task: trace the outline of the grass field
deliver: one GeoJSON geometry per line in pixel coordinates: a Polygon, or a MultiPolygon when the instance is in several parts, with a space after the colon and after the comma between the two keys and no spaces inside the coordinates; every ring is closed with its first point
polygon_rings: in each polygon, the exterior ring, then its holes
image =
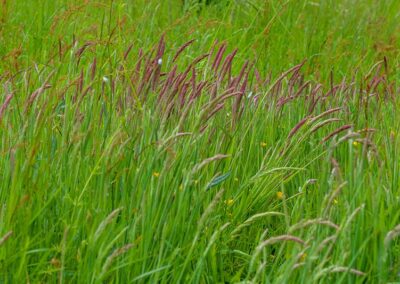
{"type": "Polygon", "coordinates": [[[213,0],[209,1],[189,0],[2,0],[0,8],[0,283],[393,283],[400,282],[400,89],[400,0],[213,0]]]}

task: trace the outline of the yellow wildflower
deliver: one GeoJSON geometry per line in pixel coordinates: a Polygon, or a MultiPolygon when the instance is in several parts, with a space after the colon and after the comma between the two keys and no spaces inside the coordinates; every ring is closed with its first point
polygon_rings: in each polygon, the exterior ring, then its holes
{"type": "Polygon", "coordinates": [[[227,199],[229,200],[225,200],[224,202],[227,206],[231,206],[234,202],[234,200],[232,199],[227,199]]]}
{"type": "Polygon", "coordinates": [[[357,147],[361,144],[357,141],[353,141],[353,143],[352,143],[354,147],[357,147]]]}
{"type": "Polygon", "coordinates": [[[299,259],[301,262],[304,262],[307,256],[307,255],[308,254],[305,253],[301,254],[301,255],[299,259]]]}
{"type": "Polygon", "coordinates": [[[134,240],[134,244],[137,244],[141,242],[143,238],[142,235],[140,235],[134,240]]]}
{"type": "Polygon", "coordinates": [[[265,142],[261,142],[260,145],[261,147],[265,148],[267,145],[267,143],[265,142]]]}
{"type": "Polygon", "coordinates": [[[153,172],[153,176],[157,178],[161,175],[160,174],[159,172],[153,172]]]}
{"type": "Polygon", "coordinates": [[[280,191],[278,191],[276,195],[278,199],[283,200],[284,196],[284,193],[280,191]]]}
{"type": "Polygon", "coordinates": [[[59,261],[57,258],[52,258],[50,262],[52,266],[53,265],[55,268],[59,268],[61,265],[60,259],[59,261]]]}
{"type": "Polygon", "coordinates": [[[334,199],[333,202],[334,204],[338,204],[338,200],[336,199],[334,199]]]}

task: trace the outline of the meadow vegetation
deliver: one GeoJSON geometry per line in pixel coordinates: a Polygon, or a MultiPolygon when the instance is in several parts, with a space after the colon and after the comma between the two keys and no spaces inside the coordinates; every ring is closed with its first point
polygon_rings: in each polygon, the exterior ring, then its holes
{"type": "Polygon", "coordinates": [[[394,0],[314,0],[219,0],[211,1],[187,0],[93,0],[11,1],[3,0],[0,8],[0,283],[374,283],[400,282],[400,132],[399,95],[400,1],[394,0]]]}

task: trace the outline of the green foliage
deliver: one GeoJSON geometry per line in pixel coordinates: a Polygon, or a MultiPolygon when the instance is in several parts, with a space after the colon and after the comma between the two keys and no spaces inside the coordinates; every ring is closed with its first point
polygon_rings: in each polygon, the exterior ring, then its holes
{"type": "Polygon", "coordinates": [[[0,71],[0,282],[134,283],[298,283],[381,283],[400,281],[400,217],[399,148],[400,144],[399,87],[399,1],[348,0],[324,1],[175,1],[129,0],[77,1],[3,1],[0,5],[0,71]]]}

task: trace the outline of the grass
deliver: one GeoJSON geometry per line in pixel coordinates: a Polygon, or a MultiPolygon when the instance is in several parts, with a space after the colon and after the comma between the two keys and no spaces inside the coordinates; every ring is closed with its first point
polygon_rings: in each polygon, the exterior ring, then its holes
{"type": "Polygon", "coordinates": [[[399,20],[400,1],[309,1],[212,1],[208,4],[197,1],[3,1],[1,7],[0,84],[0,282],[117,283],[251,283],[383,283],[400,281],[400,249],[399,120],[399,20]]]}

